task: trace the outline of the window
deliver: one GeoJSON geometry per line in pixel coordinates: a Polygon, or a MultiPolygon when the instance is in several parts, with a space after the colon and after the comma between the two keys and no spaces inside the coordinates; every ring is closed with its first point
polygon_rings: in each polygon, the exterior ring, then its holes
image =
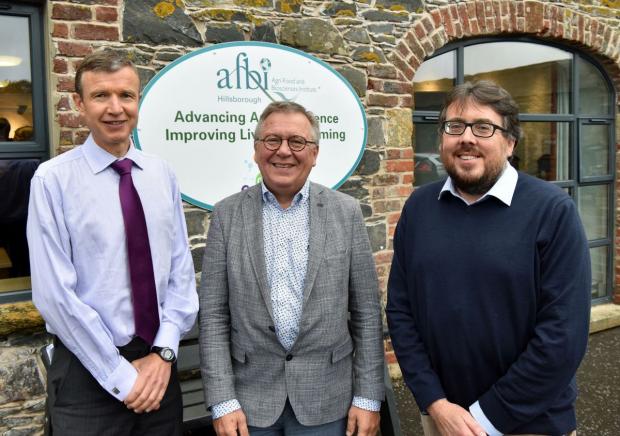
{"type": "Polygon", "coordinates": [[[445,172],[439,158],[436,122],[446,94],[455,84],[489,78],[507,89],[519,104],[524,136],[515,149],[511,164],[521,171],[556,184],[566,190],[576,202],[588,237],[592,262],[592,299],[608,298],[612,293],[613,217],[614,177],[614,118],[613,109],[614,95],[608,78],[592,59],[581,53],[525,39],[508,40],[471,40],[448,46],[422,64],[414,78],[415,108],[414,112],[415,182],[417,186],[445,177],[445,172]]]}
{"type": "Polygon", "coordinates": [[[26,4],[14,2],[0,2],[0,302],[14,301],[30,298],[30,276],[26,226],[30,181],[40,161],[47,157],[47,118],[44,74],[42,34],[42,10],[35,4],[26,4]]]}

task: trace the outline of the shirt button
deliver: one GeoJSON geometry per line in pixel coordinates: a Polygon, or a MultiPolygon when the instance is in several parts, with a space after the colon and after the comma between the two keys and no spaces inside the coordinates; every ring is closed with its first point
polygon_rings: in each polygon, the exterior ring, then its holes
{"type": "Polygon", "coordinates": [[[285,359],[287,360],[285,361],[291,361],[293,359],[293,355],[292,354],[288,354],[285,359]]]}

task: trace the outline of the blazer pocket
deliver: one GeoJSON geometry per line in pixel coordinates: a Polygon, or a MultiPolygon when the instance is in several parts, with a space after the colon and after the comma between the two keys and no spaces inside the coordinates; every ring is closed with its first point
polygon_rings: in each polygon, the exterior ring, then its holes
{"type": "Polygon", "coordinates": [[[328,249],[325,254],[325,259],[329,261],[334,260],[338,260],[344,258],[348,255],[349,250],[345,248],[346,249],[328,249]]]}
{"type": "Polygon", "coordinates": [[[242,363],[246,363],[246,355],[245,350],[234,342],[231,342],[231,356],[236,360],[242,363]]]}
{"type": "Polygon", "coordinates": [[[337,347],[332,353],[332,358],[330,362],[335,363],[341,360],[350,355],[353,351],[353,344],[351,339],[349,338],[345,343],[337,347]]]}

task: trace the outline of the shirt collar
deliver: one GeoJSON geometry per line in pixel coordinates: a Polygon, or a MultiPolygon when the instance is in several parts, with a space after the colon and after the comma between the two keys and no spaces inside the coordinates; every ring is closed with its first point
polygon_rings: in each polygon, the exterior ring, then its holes
{"type": "MultiPolygon", "coordinates": [[[[96,174],[102,171],[112,164],[115,161],[120,159],[105,150],[96,144],[91,133],[82,146],[83,153],[92,171],[96,174]]],[[[122,158],[130,158],[139,168],[143,168],[143,155],[136,149],[131,136],[130,139],[130,144],[127,154],[122,158]]]]}
{"type": "Polygon", "coordinates": [[[467,202],[457,191],[450,177],[446,180],[439,194],[440,199],[446,191],[452,194],[452,195],[461,199],[470,205],[480,202],[490,196],[494,196],[508,206],[510,206],[515,191],[518,178],[518,173],[510,163],[506,163],[503,172],[499,178],[489,191],[488,191],[479,199],[471,203],[467,202]]]}
{"type": "MultiPolygon", "coordinates": [[[[299,203],[303,202],[307,202],[308,197],[309,193],[310,183],[308,179],[307,179],[300,191],[295,195],[292,202],[290,207],[294,206],[299,203]]],[[[263,181],[261,181],[261,187],[263,199],[266,203],[274,203],[279,205],[276,199],[274,194],[267,188],[263,181]]]]}

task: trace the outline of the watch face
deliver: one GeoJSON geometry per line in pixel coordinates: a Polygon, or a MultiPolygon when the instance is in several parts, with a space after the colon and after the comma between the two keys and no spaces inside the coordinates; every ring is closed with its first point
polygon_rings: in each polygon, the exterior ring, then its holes
{"type": "Polygon", "coordinates": [[[164,360],[169,361],[173,361],[174,359],[174,355],[173,351],[169,348],[165,348],[161,350],[161,356],[164,360]]]}

